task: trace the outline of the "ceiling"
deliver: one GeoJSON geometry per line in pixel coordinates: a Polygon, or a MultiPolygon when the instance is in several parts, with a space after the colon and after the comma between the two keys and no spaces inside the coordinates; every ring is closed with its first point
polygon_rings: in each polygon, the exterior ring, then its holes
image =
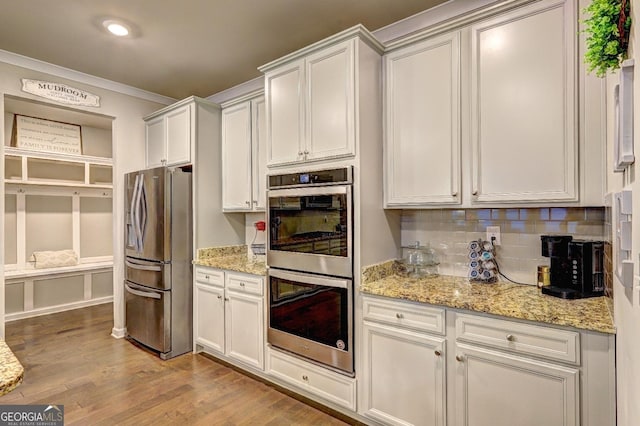
{"type": "Polygon", "coordinates": [[[206,97],[259,76],[256,67],[359,23],[372,31],[439,4],[446,0],[150,0],[67,0],[63,1],[41,0],[18,1],[3,0],[0,16],[0,49],[19,54],[177,99],[193,95],[206,97]],[[107,33],[101,24],[105,18],[120,18],[132,27],[132,32],[128,37],[117,38],[107,33]]]}

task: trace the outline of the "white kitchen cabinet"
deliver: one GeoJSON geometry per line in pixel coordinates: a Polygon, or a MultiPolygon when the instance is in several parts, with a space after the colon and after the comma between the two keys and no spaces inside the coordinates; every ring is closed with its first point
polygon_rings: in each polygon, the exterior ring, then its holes
{"type": "Polygon", "coordinates": [[[471,130],[472,182],[471,193],[474,203],[578,201],[578,168],[577,95],[576,91],[578,72],[576,57],[577,17],[574,1],[543,0],[471,26],[471,130]]]}
{"type": "Polygon", "coordinates": [[[364,382],[364,415],[387,424],[400,425],[426,425],[441,426],[445,425],[446,378],[444,342],[443,338],[366,321],[363,326],[364,346],[363,360],[364,370],[360,376],[364,382]]]}
{"type": "Polygon", "coordinates": [[[194,156],[195,147],[202,128],[206,128],[208,124],[199,122],[200,108],[211,109],[218,106],[205,100],[192,96],[176,103],[145,117],[146,140],[146,168],[165,166],[177,166],[190,164],[194,156]]]}
{"type": "Polygon", "coordinates": [[[384,58],[385,180],[383,184],[386,208],[499,207],[542,205],[590,206],[603,204],[605,146],[603,104],[604,86],[587,73],[584,65],[576,59],[584,49],[584,40],[578,33],[576,2],[569,0],[542,0],[484,16],[476,21],[469,19],[466,26],[435,35],[430,28],[392,43],[384,58]]]}
{"type": "Polygon", "coordinates": [[[448,34],[429,39],[389,53],[384,57],[385,133],[386,156],[385,161],[385,207],[431,204],[460,204],[460,166],[460,84],[459,61],[460,42],[459,31],[448,34]]]}
{"type": "Polygon", "coordinates": [[[456,407],[458,416],[456,426],[539,426],[575,426],[580,424],[580,403],[579,382],[580,372],[578,368],[559,365],[463,344],[457,344],[456,349],[457,374],[456,379],[456,407]]]}
{"type": "Polygon", "coordinates": [[[359,61],[372,50],[378,54],[382,51],[381,46],[362,26],[357,26],[259,68],[265,73],[265,88],[267,124],[267,163],[269,167],[355,156],[356,149],[357,101],[356,97],[359,78],[357,73],[359,61]]]}
{"type": "Polygon", "coordinates": [[[194,335],[196,343],[204,345],[211,349],[221,353],[225,353],[225,314],[224,287],[220,287],[206,284],[196,281],[195,286],[195,310],[194,335]]]}
{"type": "Polygon", "coordinates": [[[194,303],[194,350],[201,348],[211,353],[259,370],[264,370],[264,306],[263,291],[264,281],[261,277],[197,266],[195,270],[194,303]]]}
{"type": "Polygon", "coordinates": [[[267,373],[273,378],[292,386],[295,390],[305,392],[305,396],[320,397],[323,401],[328,401],[340,407],[355,411],[356,407],[356,379],[341,374],[274,349],[269,348],[267,359],[267,373]]]}
{"type": "Polygon", "coordinates": [[[222,155],[223,207],[224,211],[247,211],[264,210],[266,202],[266,165],[265,110],[264,97],[253,94],[254,99],[242,100],[235,100],[223,105],[222,118],[222,155]]]}

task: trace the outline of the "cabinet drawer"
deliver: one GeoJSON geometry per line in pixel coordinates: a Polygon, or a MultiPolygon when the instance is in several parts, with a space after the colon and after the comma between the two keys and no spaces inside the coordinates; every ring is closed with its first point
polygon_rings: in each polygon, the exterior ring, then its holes
{"type": "Polygon", "coordinates": [[[363,319],[386,324],[443,335],[445,334],[445,311],[444,309],[406,302],[400,302],[386,299],[369,297],[365,296],[363,299],[363,319]]]}
{"type": "Polygon", "coordinates": [[[224,287],[224,271],[203,268],[197,267],[195,270],[195,277],[196,281],[200,283],[224,287]]]}
{"type": "Polygon", "coordinates": [[[311,364],[299,359],[285,354],[276,350],[268,349],[268,373],[272,376],[318,396],[337,405],[353,410],[355,410],[356,386],[356,380],[327,369],[311,364]]]}
{"type": "Polygon", "coordinates": [[[247,293],[258,295],[263,295],[263,282],[262,278],[258,277],[253,277],[245,275],[229,273],[228,271],[227,275],[226,288],[232,291],[247,293]]]}
{"type": "Polygon", "coordinates": [[[579,333],[570,331],[561,330],[549,327],[525,324],[509,321],[470,315],[456,314],[456,340],[481,344],[514,352],[536,356],[546,359],[553,359],[576,364],[580,364],[580,340],[579,333]]]}

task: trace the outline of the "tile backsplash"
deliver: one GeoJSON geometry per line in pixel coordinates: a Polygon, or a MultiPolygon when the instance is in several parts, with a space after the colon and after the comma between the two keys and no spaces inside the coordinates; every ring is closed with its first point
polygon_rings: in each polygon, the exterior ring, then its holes
{"type": "Polygon", "coordinates": [[[552,207],[548,208],[466,209],[403,210],[401,224],[401,238],[403,246],[411,245],[418,241],[423,245],[428,242],[435,249],[440,261],[439,273],[448,275],[468,276],[468,245],[471,240],[486,239],[486,226],[500,226],[502,244],[496,248],[496,258],[502,272],[511,279],[520,283],[535,284],[537,265],[549,265],[549,259],[541,256],[541,235],[552,234],[568,234],[575,238],[605,240],[605,208],[571,208],[552,207]]]}

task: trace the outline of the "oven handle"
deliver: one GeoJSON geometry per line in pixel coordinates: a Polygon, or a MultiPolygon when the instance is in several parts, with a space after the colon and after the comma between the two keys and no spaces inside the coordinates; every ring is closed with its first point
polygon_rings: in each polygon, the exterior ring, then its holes
{"type": "Polygon", "coordinates": [[[268,197],[298,197],[322,195],[349,194],[351,190],[351,185],[340,185],[338,186],[312,187],[306,188],[278,189],[268,191],[268,197]]]}
{"type": "Polygon", "coordinates": [[[125,287],[128,292],[134,295],[147,298],[160,299],[163,297],[159,294],[154,292],[150,292],[142,291],[134,289],[128,285],[126,284],[125,283],[125,287]]]}
{"type": "Polygon", "coordinates": [[[273,277],[283,279],[316,285],[330,287],[350,289],[351,285],[351,280],[325,277],[309,274],[281,270],[269,268],[267,273],[269,277],[273,277]]]}

